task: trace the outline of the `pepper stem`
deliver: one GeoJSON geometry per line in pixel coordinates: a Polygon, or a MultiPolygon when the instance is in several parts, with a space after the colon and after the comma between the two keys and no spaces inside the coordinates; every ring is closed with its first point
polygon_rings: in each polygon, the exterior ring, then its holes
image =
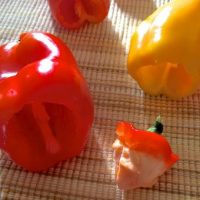
{"type": "Polygon", "coordinates": [[[58,152],[60,150],[60,146],[50,127],[48,122],[49,120],[49,116],[46,110],[44,105],[41,103],[32,103],[32,109],[33,115],[41,131],[42,136],[43,136],[46,148],[46,150],[50,153],[54,154],[58,152]]]}
{"type": "Polygon", "coordinates": [[[159,133],[157,134],[162,134],[163,130],[163,125],[161,121],[161,117],[159,115],[156,119],[156,120],[151,127],[147,129],[147,131],[152,132],[159,133]]]}

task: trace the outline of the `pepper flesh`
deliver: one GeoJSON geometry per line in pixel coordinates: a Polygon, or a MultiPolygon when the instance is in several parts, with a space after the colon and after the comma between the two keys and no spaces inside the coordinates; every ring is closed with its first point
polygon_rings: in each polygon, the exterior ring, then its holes
{"type": "Polygon", "coordinates": [[[10,43],[0,47],[0,74],[1,78],[0,83],[0,148],[7,152],[11,158],[18,164],[31,171],[38,171],[45,170],[62,160],[65,160],[74,156],[79,155],[87,140],[89,131],[93,121],[93,104],[86,81],[79,70],[76,62],[71,52],[60,39],[48,33],[34,32],[21,34],[19,43],[10,43]]]}
{"type": "Polygon", "coordinates": [[[190,95],[198,89],[200,84],[200,49],[199,45],[200,39],[200,0],[173,0],[158,9],[138,26],[132,37],[128,59],[128,72],[139,84],[142,89],[147,93],[154,95],[163,94],[171,98],[175,99],[190,95]]]}
{"type": "Polygon", "coordinates": [[[48,0],[51,11],[52,14],[58,23],[62,26],[68,29],[77,29],[84,25],[87,22],[95,23],[99,23],[104,20],[105,17],[107,16],[110,4],[110,0],[58,0],[48,0]]]}

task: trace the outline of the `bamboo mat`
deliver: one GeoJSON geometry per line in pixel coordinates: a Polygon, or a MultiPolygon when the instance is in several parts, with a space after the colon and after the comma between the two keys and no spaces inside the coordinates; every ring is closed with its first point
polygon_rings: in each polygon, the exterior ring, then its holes
{"type": "Polygon", "coordinates": [[[130,200],[196,200],[200,198],[200,91],[191,96],[177,101],[170,100],[165,97],[153,97],[144,94],[133,79],[131,79],[126,70],[126,62],[130,38],[137,24],[166,1],[162,0],[112,0],[108,17],[103,23],[96,25],[88,25],[77,31],[67,31],[58,26],[51,18],[48,6],[46,0],[0,0],[0,42],[1,44],[11,41],[17,41],[20,33],[28,31],[45,31],[50,32],[63,39],[70,48],[75,56],[82,72],[87,80],[94,100],[95,108],[95,118],[88,143],[81,155],[71,160],[63,162],[43,173],[30,173],[17,166],[2,152],[0,155],[0,200],[7,200],[15,199],[24,200],[51,200],[56,199],[65,200],[130,200]],[[181,160],[176,164],[169,171],[159,178],[159,182],[152,189],[138,189],[125,192],[119,190],[115,183],[114,165],[113,154],[111,146],[115,138],[115,126],[117,121],[124,120],[134,122],[138,128],[147,128],[159,113],[162,117],[165,125],[165,135],[171,144],[174,151],[181,156],[181,160]]]}

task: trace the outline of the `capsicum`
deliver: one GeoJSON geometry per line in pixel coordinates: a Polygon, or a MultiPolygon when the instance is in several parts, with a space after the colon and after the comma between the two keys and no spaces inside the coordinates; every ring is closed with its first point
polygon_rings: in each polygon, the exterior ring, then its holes
{"type": "Polygon", "coordinates": [[[93,105],[91,96],[86,81],[80,71],[73,55],[66,45],[58,38],[52,34],[40,32],[21,33],[20,40],[18,43],[8,43],[0,47],[0,148],[7,152],[10,158],[23,167],[31,171],[39,171],[47,169],[60,161],[70,158],[79,154],[86,143],[93,120],[93,105]]]}
{"type": "Polygon", "coordinates": [[[179,159],[178,155],[173,153],[169,144],[165,137],[160,134],[163,132],[163,125],[159,116],[154,124],[147,130],[142,130],[138,129],[131,123],[122,121],[117,123],[116,133],[118,137],[113,144],[113,148],[115,153],[116,173],[116,181],[120,189],[126,190],[131,189],[142,187],[152,187],[157,181],[159,176],[160,176],[167,170],[179,159]]]}
{"type": "Polygon", "coordinates": [[[128,59],[128,71],[133,78],[137,81],[142,89],[147,93],[154,95],[163,94],[171,98],[175,99],[190,95],[198,89],[200,84],[200,48],[199,44],[200,38],[200,0],[172,0],[172,1],[159,8],[138,26],[132,37],[128,59]]]}
{"type": "Polygon", "coordinates": [[[107,16],[110,4],[110,0],[48,0],[51,12],[53,16],[58,23],[65,28],[70,29],[77,29],[84,25],[86,22],[95,23],[99,23],[104,20],[105,17],[107,16]]]}

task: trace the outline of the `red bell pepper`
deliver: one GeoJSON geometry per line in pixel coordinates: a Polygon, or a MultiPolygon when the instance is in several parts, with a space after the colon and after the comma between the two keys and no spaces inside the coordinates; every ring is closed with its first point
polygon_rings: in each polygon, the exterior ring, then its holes
{"type": "Polygon", "coordinates": [[[75,29],[79,28],[87,22],[96,23],[103,21],[106,16],[107,16],[110,4],[110,0],[48,0],[48,1],[52,14],[58,23],[62,25],[64,27],[68,29],[75,29]]]}
{"type": "Polygon", "coordinates": [[[34,32],[21,34],[20,43],[12,43],[6,44],[0,47],[0,148],[7,152],[11,158],[18,164],[27,169],[33,171],[39,171],[47,169],[62,160],[70,158],[79,154],[87,141],[88,133],[93,121],[93,103],[86,82],[78,68],[77,64],[71,52],[60,39],[48,33],[34,32]]]}

